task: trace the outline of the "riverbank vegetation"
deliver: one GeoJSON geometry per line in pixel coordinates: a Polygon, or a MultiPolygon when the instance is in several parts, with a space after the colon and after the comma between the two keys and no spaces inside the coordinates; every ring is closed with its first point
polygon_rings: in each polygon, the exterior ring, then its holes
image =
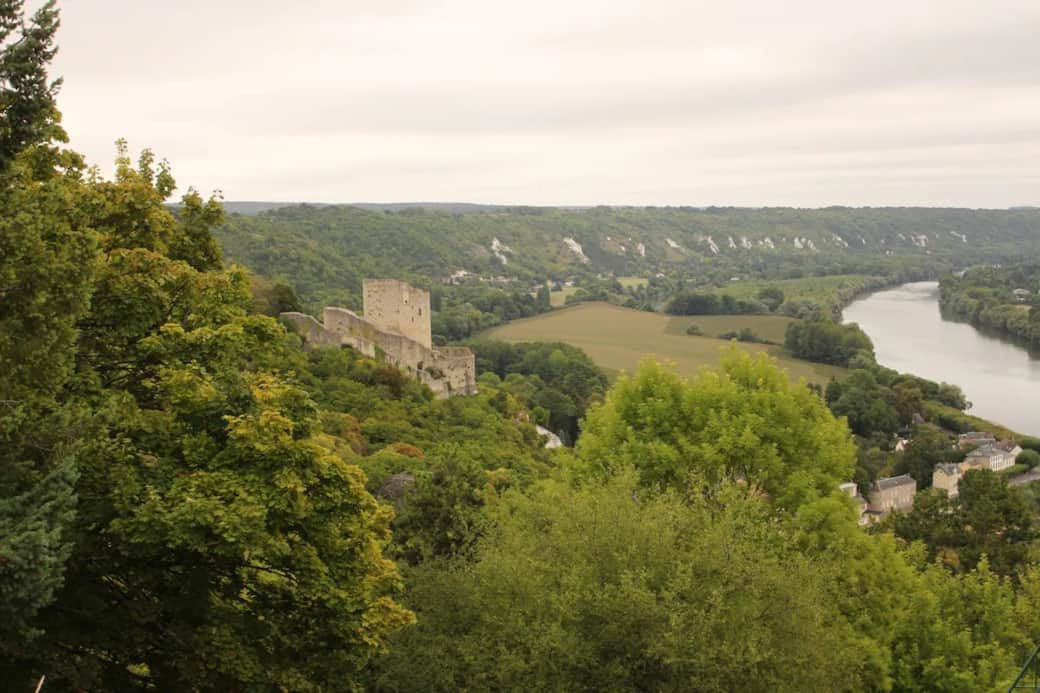
{"type": "Polygon", "coordinates": [[[873,344],[867,335],[855,324],[839,324],[826,319],[793,321],[786,329],[784,343],[785,348],[794,357],[811,361],[847,367],[852,359],[858,355],[870,359],[874,358],[873,344]]]}
{"type": "Polygon", "coordinates": [[[1040,348],[1040,307],[1040,272],[1040,264],[1017,264],[1009,266],[979,266],[970,268],[959,275],[947,275],[940,280],[940,303],[943,310],[980,328],[993,330],[1026,342],[1035,348],[1040,348]]]}

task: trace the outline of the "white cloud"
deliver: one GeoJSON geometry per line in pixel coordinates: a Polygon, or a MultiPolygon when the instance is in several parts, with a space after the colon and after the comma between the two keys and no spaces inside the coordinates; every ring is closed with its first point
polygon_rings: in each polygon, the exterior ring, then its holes
{"type": "Polygon", "coordinates": [[[228,199],[357,200],[447,200],[541,204],[911,204],[989,206],[1035,203],[1040,167],[1040,118],[1040,4],[1032,0],[880,0],[869,5],[818,0],[739,2],[547,2],[332,0],[149,3],[137,0],[65,0],[56,73],[66,77],[60,104],[74,145],[95,162],[109,163],[117,136],[169,158],[181,183],[223,189],[228,199]]]}

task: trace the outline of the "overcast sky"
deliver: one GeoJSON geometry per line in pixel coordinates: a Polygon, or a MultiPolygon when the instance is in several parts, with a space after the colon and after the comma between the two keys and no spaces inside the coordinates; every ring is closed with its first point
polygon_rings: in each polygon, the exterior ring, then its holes
{"type": "Polygon", "coordinates": [[[169,159],[182,188],[221,189],[228,200],[357,201],[457,201],[536,204],[935,205],[983,207],[1040,204],[1040,0],[633,0],[175,0],[60,0],[63,14],[55,72],[66,79],[59,101],[74,147],[108,171],[118,136],[169,159]]]}

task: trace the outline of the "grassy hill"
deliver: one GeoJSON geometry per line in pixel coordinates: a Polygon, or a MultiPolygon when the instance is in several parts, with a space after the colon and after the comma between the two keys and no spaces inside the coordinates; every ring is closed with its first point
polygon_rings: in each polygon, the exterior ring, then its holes
{"type": "MultiPolygon", "coordinates": [[[[716,366],[720,351],[728,342],[710,336],[686,336],[684,327],[694,321],[708,334],[749,327],[759,335],[782,339],[782,330],[791,319],[777,316],[708,316],[674,317],[634,310],[599,302],[582,304],[514,322],[490,330],[482,336],[509,342],[542,341],[562,341],[581,348],[601,367],[608,370],[633,372],[641,359],[650,354],[675,364],[680,373],[691,375],[704,366],[716,366]]],[[[810,382],[825,384],[833,377],[843,377],[845,369],[802,361],[785,356],[778,346],[757,344],[740,344],[752,353],[765,352],[777,358],[793,379],[804,378],[810,382]]]]}
{"type": "Polygon", "coordinates": [[[465,211],[402,206],[374,210],[345,206],[292,205],[255,214],[232,214],[217,235],[228,258],[270,278],[289,282],[307,306],[357,303],[362,277],[393,276],[430,286],[460,269],[480,275],[504,275],[526,281],[605,275],[665,279],[697,285],[727,283],[731,278],[780,279],[839,274],[901,276],[900,272],[926,276],[980,262],[1007,262],[1024,254],[1040,254],[1040,210],[978,210],[899,208],[756,209],[738,208],[469,208],[465,211]]]}

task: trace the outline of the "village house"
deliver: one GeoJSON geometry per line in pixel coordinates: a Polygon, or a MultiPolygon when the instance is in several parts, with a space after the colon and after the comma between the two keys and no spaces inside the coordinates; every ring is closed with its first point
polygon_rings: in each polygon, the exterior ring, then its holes
{"type": "Polygon", "coordinates": [[[983,445],[991,445],[997,442],[995,437],[991,434],[987,432],[972,431],[959,435],[957,446],[962,450],[983,445]]]}
{"type": "Polygon", "coordinates": [[[996,443],[982,445],[972,450],[968,453],[962,466],[969,468],[988,469],[995,472],[1006,470],[1015,464],[1015,459],[1022,449],[1012,441],[1001,441],[996,443]]]}
{"type": "Polygon", "coordinates": [[[959,482],[965,471],[961,465],[949,463],[936,465],[933,471],[933,475],[932,484],[933,488],[942,489],[946,491],[947,495],[951,498],[956,497],[959,492],[958,488],[959,482]]]}
{"type": "Polygon", "coordinates": [[[1009,455],[1012,461],[1013,465],[1018,456],[1023,450],[1015,441],[1009,440],[1004,440],[997,443],[995,447],[1004,451],[1009,455]]]}
{"type": "Polygon", "coordinates": [[[1021,288],[1016,288],[1012,293],[1018,302],[1025,302],[1031,297],[1032,293],[1028,290],[1021,288]]]}
{"type": "Polygon", "coordinates": [[[867,501],[860,495],[857,484],[853,482],[848,482],[840,484],[840,489],[856,501],[858,505],[858,522],[861,526],[866,524],[870,521],[867,513],[868,505],[867,501]]]}
{"type": "Polygon", "coordinates": [[[869,512],[882,517],[891,512],[907,512],[913,509],[913,503],[917,488],[917,482],[907,474],[893,477],[881,478],[874,482],[869,498],[869,512]]]}

